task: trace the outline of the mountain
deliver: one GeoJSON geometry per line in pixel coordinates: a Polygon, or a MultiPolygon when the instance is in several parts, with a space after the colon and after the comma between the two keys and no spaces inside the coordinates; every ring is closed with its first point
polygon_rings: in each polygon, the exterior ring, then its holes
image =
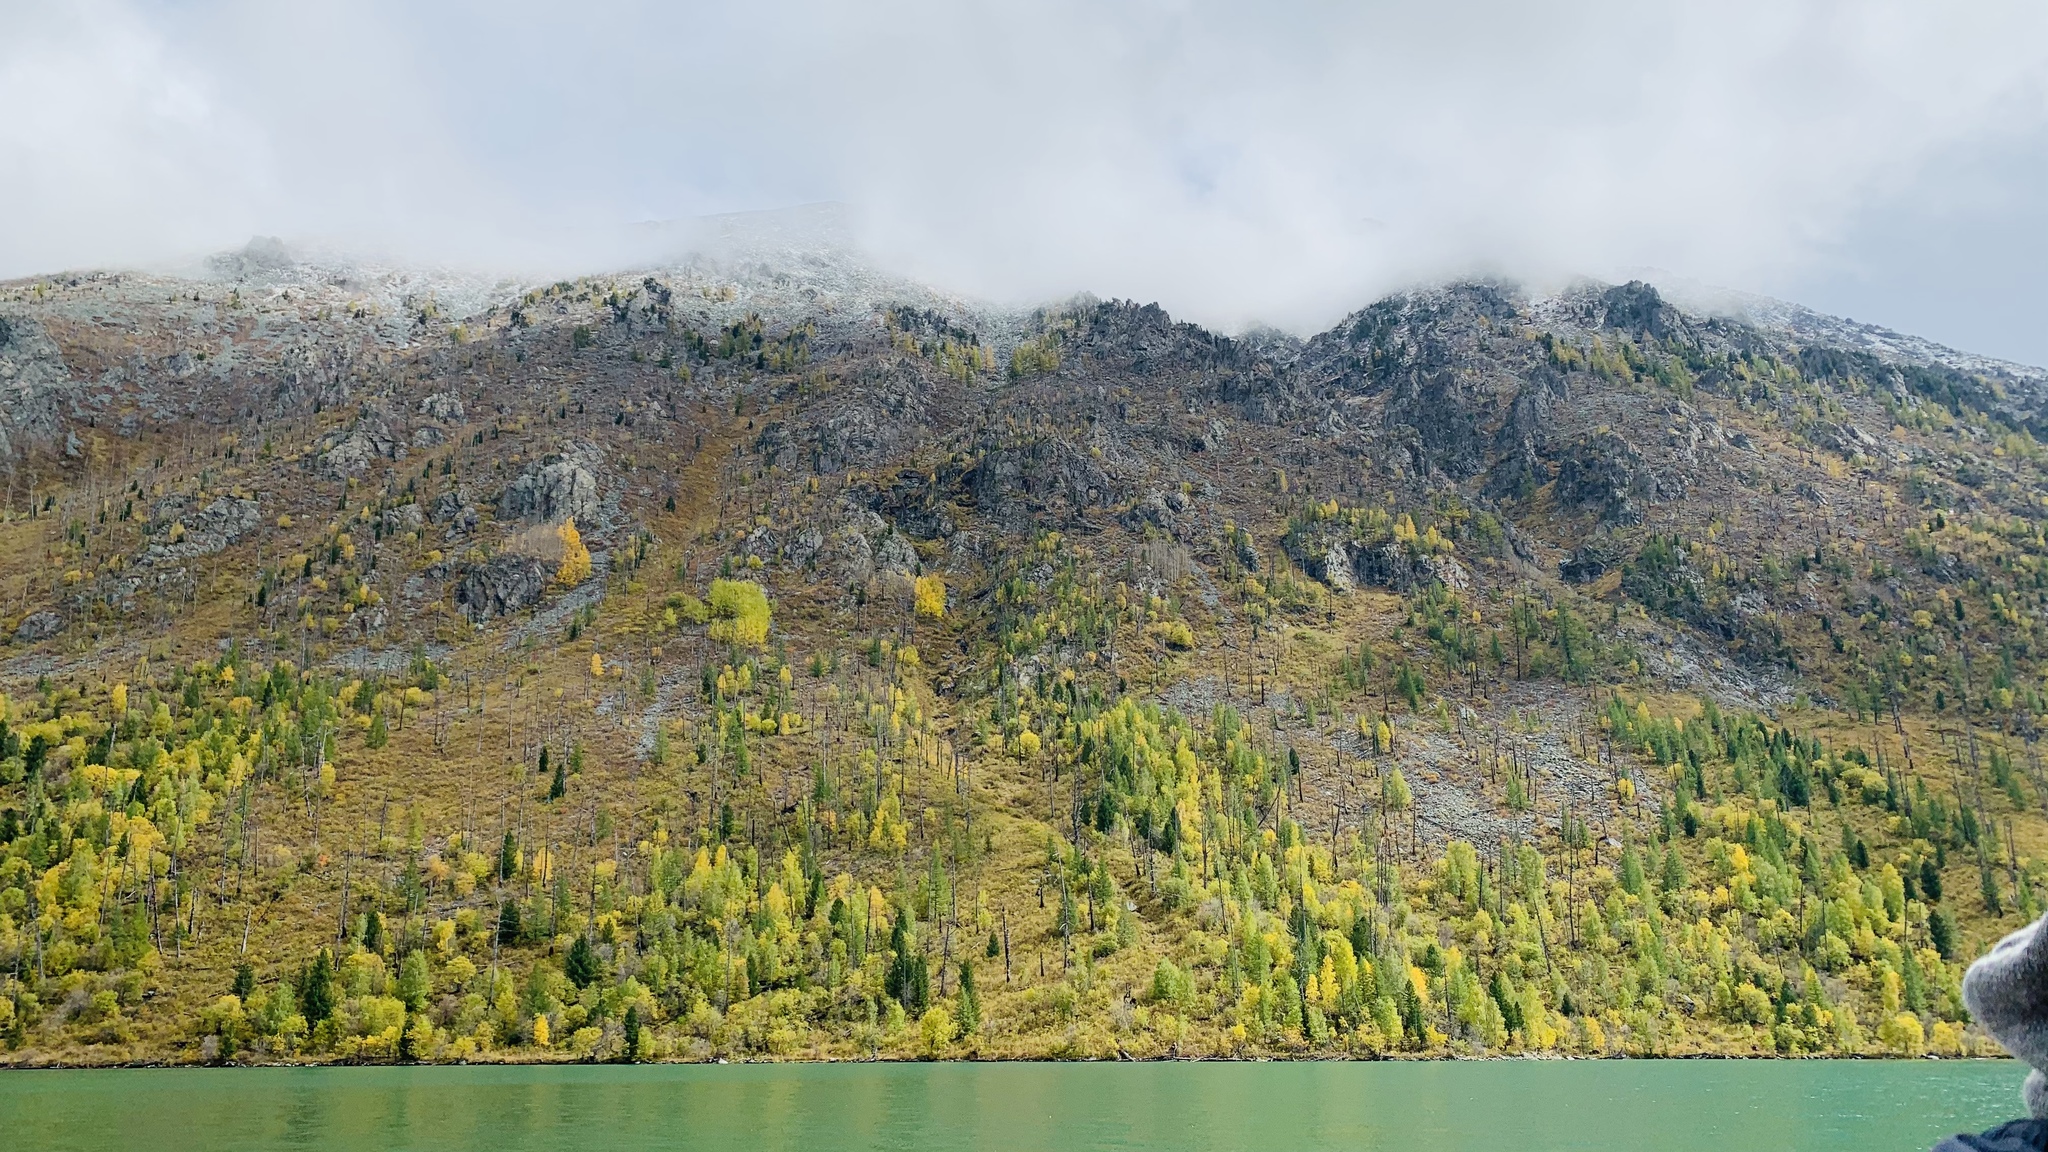
{"type": "Polygon", "coordinates": [[[1534,294],[1507,282],[1444,283],[1387,296],[1313,336],[1213,333],[1148,305],[1083,297],[1026,312],[953,297],[862,265],[813,211],[766,231],[740,221],[673,266],[539,285],[299,257],[273,240],[216,259],[199,278],[91,272],[0,285],[0,626],[0,1033],[10,1062],[1588,1053],[1962,1053],[1984,1045],[1958,998],[1962,962],[2040,909],[2048,790],[2040,765],[2044,374],[1761,300],[1676,301],[1643,281],[1534,294]]]}

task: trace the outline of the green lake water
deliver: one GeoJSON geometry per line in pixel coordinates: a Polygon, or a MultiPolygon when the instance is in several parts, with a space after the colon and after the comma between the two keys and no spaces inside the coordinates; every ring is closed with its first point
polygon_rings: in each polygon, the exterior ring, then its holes
{"type": "Polygon", "coordinates": [[[1980,1129],[2017,1115],[2024,1067],[2008,1062],[1503,1061],[1410,1063],[994,1064],[499,1067],[16,1071],[0,1073],[0,1150],[210,1152],[310,1148],[351,1152],[677,1149],[812,1152],[822,1149],[1134,1150],[1291,1152],[1312,1149],[1538,1152],[1552,1149],[1693,1152],[1872,1152],[1925,1149],[1945,1133],[1980,1129]]]}

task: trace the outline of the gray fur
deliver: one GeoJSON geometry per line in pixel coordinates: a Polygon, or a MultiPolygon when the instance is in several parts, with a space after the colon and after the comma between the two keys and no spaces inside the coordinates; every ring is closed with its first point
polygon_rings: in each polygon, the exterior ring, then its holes
{"type": "Polygon", "coordinates": [[[2032,1116],[2048,1119],[2048,1012],[2048,916],[2003,938],[1991,951],[1971,965],[1963,980],[1963,997],[1975,1020],[2012,1055],[2033,1067],[2023,1087],[2023,1098],[2032,1116]]]}

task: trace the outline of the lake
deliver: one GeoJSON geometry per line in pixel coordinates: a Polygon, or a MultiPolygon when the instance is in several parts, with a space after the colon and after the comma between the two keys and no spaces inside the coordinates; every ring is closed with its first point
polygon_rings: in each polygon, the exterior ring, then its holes
{"type": "Polygon", "coordinates": [[[0,1074],[0,1148],[44,1151],[205,1152],[309,1148],[348,1152],[668,1149],[815,1152],[820,1149],[1131,1150],[1421,1150],[1511,1152],[1558,1149],[1693,1152],[1872,1152],[1925,1149],[1942,1134],[1982,1128],[2017,1115],[2024,1066],[2002,1061],[1497,1061],[1491,1062],[442,1067],[14,1071],[0,1074]]]}

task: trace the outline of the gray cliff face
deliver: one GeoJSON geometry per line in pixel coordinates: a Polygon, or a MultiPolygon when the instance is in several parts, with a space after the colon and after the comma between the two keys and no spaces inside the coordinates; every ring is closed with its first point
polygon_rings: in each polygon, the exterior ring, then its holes
{"type": "Polygon", "coordinates": [[[0,460],[15,460],[36,445],[59,447],[75,458],[77,442],[65,419],[82,385],[75,379],[60,350],[37,319],[16,310],[0,309],[0,460]]]}
{"type": "Polygon", "coordinates": [[[562,453],[552,454],[526,469],[506,488],[499,501],[499,515],[506,519],[522,519],[557,523],[573,518],[586,527],[598,522],[601,506],[597,470],[601,465],[601,453],[586,445],[562,453]]]}

